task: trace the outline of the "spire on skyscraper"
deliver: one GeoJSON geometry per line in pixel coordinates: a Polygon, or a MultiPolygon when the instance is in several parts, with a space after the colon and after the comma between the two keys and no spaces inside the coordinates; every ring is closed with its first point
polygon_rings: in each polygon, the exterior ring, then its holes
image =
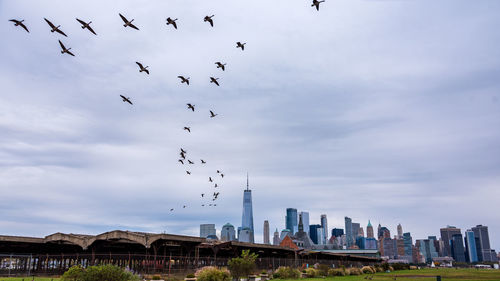
{"type": "Polygon", "coordinates": [[[247,174],[247,190],[249,190],[249,180],[248,171],[247,174]]]}

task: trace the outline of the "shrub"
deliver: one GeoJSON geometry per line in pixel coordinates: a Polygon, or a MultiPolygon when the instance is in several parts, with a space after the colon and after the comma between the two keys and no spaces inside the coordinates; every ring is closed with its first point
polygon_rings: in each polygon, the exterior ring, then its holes
{"type": "Polygon", "coordinates": [[[307,268],[305,271],[306,274],[308,278],[313,278],[317,276],[318,275],[318,271],[316,269],[312,268],[307,268]]]}
{"type": "Polygon", "coordinates": [[[258,255],[254,253],[250,253],[250,250],[243,250],[241,256],[236,258],[232,258],[228,263],[229,269],[233,278],[238,279],[238,280],[242,277],[246,277],[252,273],[255,269],[256,265],[255,264],[255,260],[257,259],[258,255]]]}
{"type": "Polygon", "coordinates": [[[379,266],[377,266],[376,268],[375,266],[376,272],[383,272],[383,268],[379,266]]]}
{"type": "Polygon", "coordinates": [[[189,274],[185,277],[188,278],[195,278],[195,274],[191,273],[192,274],[189,274]]]}
{"type": "Polygon", "coordinates": [[[161,277],[157,275],[156,275],[152,277],[152,280],[161,280],[161,277]]]}
{"type": "Polygon", "coordinates": [[[388,266],[390,267],[388,268],[391,272],[395,270],[394,269],[392,266],[388,266]]]}
{"type": "Polygon", "coordinates": [[[407,270],[409,269],[409,265],[408,264],[400,263],[395,263],[393,264],[390,265],[395,269],[393,270],[407,270]]]}
{"type": "Polygon", "coordinates": [[[342,269],[329,269],[328,274],[328,276],[345,276],[346,274],[344,270],[342,269]]]}
{"type": "Polygon", "coordinates": [[[82,267],[78,266],[73,266],[70,268],[63,274],[61,279],[64,281],[79,281],[84,271],[82,267]]]}
{"type": "Polygon", "coordinates": [[[388,270],[389,270],[389,264],[387,262],[383,262],[381,266],[384,272],[388,270]]]}
{"type": "Polygon", "coordinates": [[[372,274],[374,273],[373,269],[369,266],[364,266],[361,268],[361,272],[364,274],[372,274]]]}
{"type": "Polygon", "coordinates": [[[417,266],[409,266],[409,269],[412,270],[417,270],[417,266]]]}
{"type": "Polygon", "coordinates": [[[301,272],[298,269],[290,267],[279,267],[275,272],[275,274],[273,274],[273,278],[276,274],[277,277],[274,278],[287,279],[296,279],[300,277],[301,276],[301,272]]]}
{"type": "Polygon", "coordinates": [[[208,266],[200,269],[196,271],[195,276],[196,276],[198,281],[229,281],[230,279],[230,275],[228,271],[226,270],[220,270],[217,268],[212,266],[208,266]]]}
{"type": "Polygon", "coordinates": [[[331,267],[325,264],[319,264],[316,269],[317,269],[317,275],[322,276],[328,276],[328,272],[330,268],[331,267]]]}
{"type": "Polygon", "coordinates": [[[346,274],[347,275],[357,275],[361,275],[361,272],[359,268],[353,267],[351,268],[349,268],[348,271],[349,273],[347,274],[347,271],[346,274]]]}
{"type": "Polygon", "coordinates": [[[104,280],[109,281],[137,281],[141,279],[138,276],[117,266],[111,265],[103,265],[99,266],[91,266],[84,270],[81,275],[76,281],[100,281],[104,280]]]}

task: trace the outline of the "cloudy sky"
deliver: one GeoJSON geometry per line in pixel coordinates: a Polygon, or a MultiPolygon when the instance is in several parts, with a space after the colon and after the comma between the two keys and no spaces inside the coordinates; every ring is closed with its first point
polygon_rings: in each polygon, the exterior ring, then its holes
{"type": "Polygon", "coordinates": [[[500,223],[497,205],[500,201],[500,33],[500,1],[422,0],[327,0],[318,12],[305,0],[196,1],[192,0],[132,1],[25,1],[0,1],[0,31],[3,36],[0,54],[0,234],[42,236],[56,232],[97,233],[117,229],[199,235],[199,223],[215,223],[219,231],[224,222],[241,225],[242,197],[248,171],[254,204],[254,221],[257,241],[261,241],[263,220],[269,219],[272,230],[284,228],[285,208],[292,207],[310,212],[311,223],[319,223],[320,214],[327,214],[329,227],[343,227],[344,215],[365,226],[368,220],[389,227],[394,234],[398,223],[416,239],[439,234],[439,228],[452,224],[464,230],[478,224],[489,225],[492,247],[500,248],[500,223]],[[123,27],[118,12],[133,20],[141,31],[123,27]],[[188,151],[187,156],[195,165],[181,165],[178,161],[180,147],[188,151]],[[75,18],[91,21],[97,36],[81,28],[75,18]],[[43,17],[60,26],[68,37],[51,32],[43,17]],[[204,207],[214,190],[221,192],[216,207],[204,207]],[[7,21],[12,18],[24,19],[30,34],[7,21]],[[139,73],[136,60],[150,67],[151,75],[139,73]],[[166,17],[178,18],[178,31],[165,24],[166,17]],[[60,54],[59,39],[77,55],[60,54]],[[191,76],[191,86],[180,83],[177,75],[191,76]],[[211,28],[202,17],[214,14],[215,27],[211,28]],[[216,60],[227,63],[225,73],[215,67],[216,60]],[[210,76],[220,77],[220,88],[209,82],[210,76]],[[130,97],[134,106],[121,102],[120,94],[130,97]],[[243,52],[235,47],[237,41],[248,42],[243,52]],[[220,185],[216,190],[208,180],[209,175],[220,185]],[[186,103],[196,104],[196,112],[188,111],[186,103]],[[209,109],[219,115],[209,119],[209,109]],[[190,125],[191,134],[181,129],[190,125]],[[223,171],[224,179],[215,170],[223,171]]]}

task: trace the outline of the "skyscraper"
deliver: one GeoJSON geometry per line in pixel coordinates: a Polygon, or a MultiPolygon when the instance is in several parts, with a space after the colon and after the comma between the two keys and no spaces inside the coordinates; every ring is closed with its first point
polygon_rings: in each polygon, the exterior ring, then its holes
{"type": "Polygon", "coordinates": [[[270,244],[270,235],[269,224],[268,220],[266,220],[264,221],[263,234],[263,243],[266,244],[270,244]]]}
{"type": "Polygon", "coordinates": [[[465,244],[465,253],[466,261],[470,263],[478,262],[478,256],[476,242],[475,235],[473,231],[469,229],[465,233],[465,238],[464,236],[465,244]]]}
{"type": "Polygon", "coordinates": [[[478,255],[478,261],[482,261],[489,262],[494,260],[494,257],[492,257],[492,253],[491,251],[489,238],[488,227],[486,226],[480,225],[475,226],[477,227],[472,227],[472,231],[473,231],[475,236],[479,242],[477,246],[481,250],[477,253],[478,255]]]}
{"type": "Polygon", "coordinates": [[[276,229],[273,236],[273,245],[277,246],[279,245],[281,241],[280,240],[279,233],[277,229],[276,227],[276,229]]]}
{"type": "Polygon", "coordinates": [[[318,234],[317,236],[318,231],[321,227],[321,225],[317,224],[313,224],[315,225],[310,225],[309,231],[309,235],[314,244],[318,244],[318,234]]]}
{"type": "Polygon", "coordinates": [[[448,226],[445,228],[441,228],[440,231],[441,235],[441,239],[444,243],[443,247],[443,251],[442,255],[451,257],[452,255],[450,243],[453,234],[461,234],[461,230],[460,229],[453,226],[448,226]]]}
{"type": "Polygon", "coordinates": [[[310,224],[309,219],[309,213],[304,211],[302,212],[301,212],[298,214],[302,216],[304,231],[307,233],[309,233],[309,228],[310,224]]]}
{"type": "Polygon", "coordinates": [[[450,247],[452,255],[452,256],[456,262],[464,262],[466,261],[464,251],[463,239],[462,234],[458,233],[460,234],[453,234],[450,241],[450,247]]]}
{"type": "Polygon", "coordinates": [[[322,229],[323,227],[323,239],[324,243],[322,244],[326,244],[326,242],[328,239],[328,233],[327,218],[326,214],[322,214],[320,218],[321,224],[322,229]]]}
{"type": "Polygon", "coordinates": [[[398,239],[402,239],[403,237],[403,232],[401,224],[398,224],[397,227],[397,237],[398,239]]]}
{"type": "Polygon", "coordinates": [[[209,236],[217,235],[216,234],[215,224],[201,224],[200,227],[200,237],[205,238],[206,238],[209,236]]]}
{"type": "Polygon", "coordinates": [[[373,226],[371,224],[370,219],[367,226],[367,238],[374,238],[373,226]]]}
{"type": "Polygon", "coordinates": [[[344,230],[342,229],[337,228],[333,228],[331,232],[332,236],[335,237],[340,237],[344,234],[344,230]]]}
{"type": "Polygon", "coordinates": [[[413,252],[412,253],[413,247],[411,234],[408,232],[403,234],[404,246],[404,255],[407,256],[410,263],[412,262],[413,252]]]}
{"type": "MultiPolygon", "coordinates": [[[[242,224],[241,229],[243,229],[247,228],[250,230],[249,237],[249,241],[241,241],[243,242],[247,242],[254,243],[254,229],[253,220],[252,199],[251,191],[249,188],[248,173],[247,175],[247,187],[245,191],[244,189],[243,205],[242,224]]],[[[238,234],[238,239],[240,239],[240,234],[238,234]]]]}
{"type": "Polygon", "coordinates": [[[356,239],[359,235],[360,223],[354,223],[353,221],[352,226],[352,233],[353,241],[356,241],[356,239]]]}
{"type": "Polygon", "coordinates": [[[226,241],[231,241],[236,240],[235,230],[234,226],[228,223],[224,225],[221,231],[221,240],[226,241]]]}
{"type": "Polygon", "coordinates": [[[286,211],[286,229],[290,230],[290,231],[292,235],[296,233],[298,230],[298,222],[297,209],[293,208],[287,208],[286,211]]]}
{"type": "Polygon", "coordinates": [[[352,223],[352,219],[346,216],[345,219],[345,226],[346,240],[346,244],[348,248],[353,245],[353,238],[352,223]]]}

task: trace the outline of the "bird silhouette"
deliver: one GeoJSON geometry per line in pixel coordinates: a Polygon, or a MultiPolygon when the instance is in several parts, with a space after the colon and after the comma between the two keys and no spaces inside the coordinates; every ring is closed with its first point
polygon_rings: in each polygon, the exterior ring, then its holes
{"type": "Polygon", "coordinates": [[[131,105],[133,105],[133,103],[129,100],[131,99],[122,95],[119,96],[122,98],[123,102],[127,102],[131,105]]]}
{"type": "Polygon", "coordinates": [[[138,28],[133,24],[131,23],[135,20],[133,19],[129,21],[121,14],[119,12],[119,15],[125,24],[122,26],[127,27],[127,26],[133,28],[137,30],[139,30],[139,28],[138,28]]]}
{"type": "Polygon", "coordinates": [[[237,42],[236,44],[237,44],[236,48],[241,48],[243,52],[244,48],[244,47],[246,43],[237,42]]]}
{"type": "Polygon", "coordinates": [[[54,33],[52,32],[57,32],[65,36],[66,38],[67,36],[63,31],[59,29],[60,25],[56,26],[51,22],[48,19],[44,18],[44,19],[48,24],[51,28],[51,32],[54,33]]]}
{"type": "Polygon", "coordinates": [[[199,159],[201,160],[201,164],[206,164],[206,160],[205,162],[203,159],[199,159]]]}
{"type": "Polygon", "coordinates": [[[172,208],[170,209],[171,213],[174,209],[172,208]]]}
{"type": "Polygon", "coordinates": [[[217,173],[220,173],[219,169],[218,171],[217,169],[217,173]]]}
{"type": "Polygon", "coordinates": [[[62,48],[61,53],[62,54],[66,53],[72,56],[75,56],[72,52],[68,51],[72,48],[66,48],[63,43],[59,40],[58,40],[61,47],[62,48]]]}
{"type": "Polygon", "coordinates": [[[225,175],[221,173],[221,177],[223,178],[224,176],[225,175]]]}
{"type": "Polygon", "coordinates": [[[204,197],[205,194],[203,193],[202,192],[201,197],[204,197]]]}
{"type": "Polygon", "coordinates": [[[194,164],[194,162],[188,159],[188,163],[190,164],[194,164]]]}
{"type": "Polygon", "coordinates": [[[186,205],[183,205],[183,208],[186,208],[186,205]]]}
{"type": "Polygon", "coordinates": [[[173,25],[174,28],[177,29],[177,25],[176,23],[177,17],[176,19],[172,19],[169,17],[166,19],[167,23],[165,24],[170,25],[170,24],[173,25]]]}
{"type": "Polygon", "coordinates": [[[214,23],[213,22],[212,17],[214,17],[214,15],[210,16],[205,16],[204,18],[204,22],[209,22],[212,27],[213,27],[214,23]]]}
{"type": "Polygon", "coordinates": [[[187,174],[190,175],[191,175],[191,172],[190,171],[186,171],[187,174]]]}
{"type": "Polygon", "coordinates": [[[183,152],[184,154],[188,152],[186,151],[182,148],[180,148],[182,154],[183,152]]]}
{"type": "Polygon", "coordinates": [[[203,207],[206,205],[204,204],[200,205],[203,207]]]}
{"type": "Polygon", "coordinates": [[[191,109],[194,113],[195,109],[195,105],[193,105],[189,103],[187,104],[188,108],[189,109],[191,109]]]}
{"type": "Polygon", "coordinates": [[[29,31],[25,24],[23,24],[24,20],[9,19],[11,20],[8,20],[15,23],[14,26],[21,26],[23,28],[29,33],[29,31]]]}
{"type": "Polygon", "coordinates": [[[180,159],[177,161],[184,165],[184,163],[182,159],[180,159]]]}
{"type": "Polygon", "coordinates": [[[76,19],[81,25],[82,23],[82,27],[80,28],[85,29],[85,28],[87,29],[92,33],[95,35],[97,35],[90,25],[93,22],[91,21],[87,23],[84,21],[77,18],[76,19]]]}
{"type": "Polygon", "coordinates": [[[220,86],[217,80],[220,78],[218,78],[210,77],[210,81],[211,79],[210,83],[213,83],[217,85],[218,86],[220,86]]]}
{"type": "Polygon", "coordinates": [[[139,67],[140,68],[139,72],[144,72],[148,74],[149,76],[149,70],[147,68],[150,66],[146,66],[144,67],[140,62],[136,62],[136,63],[139,67]]]}
{"type": "Polygon", "coordinates": [[[190,132],[190,127],[184,127],[184,130],[187,130],[190,134],[191,130],[190,132]]]}
{"type": "Polygon", "coordinates": [[[186,78],[183,76],[179,76],[177,77],[181,79],[181,83],[187,83],[185,84],[189,85],[189,81],[190,77],[186,78]]]}
{"type": "Polygon", "coordinates": [[[213,182],[212,178],[210,176],[209,178],[209,182],[213,182]]]}
{"type": "Polygon", "coordinates": [[[210,118],[216,117],[218,114],[214,114],[214,112],[210,110],[210,115],[211,113],[210,118]]]}
{"type": "Polygon", "coordinates": [[[216,189],[218,186],[216,182],[214,186],[216,189]]]}
{"type": "Polygon", "coordinates": [[[180,152],[182,153],[180,153],[181,159],[182,157],[185,161],[186,158],[185,153],[180,152]]]}
{"type": "Polygon", "coordinates": [[[225,62],[223,65],[221,62],[215,62],[215,63],[217,66],[217,68],[221,68],[224,72],[225,70],[225,64],[226,66],[225,62]]]}
{"type": "Polygon", "coordinates": [[[325,2],[325,0],[319,0],[321,1],[315,0],[313,0],[311,7],[316,7],[317,11],[319,11],[319,7],[320,3],[325,2]]]}

